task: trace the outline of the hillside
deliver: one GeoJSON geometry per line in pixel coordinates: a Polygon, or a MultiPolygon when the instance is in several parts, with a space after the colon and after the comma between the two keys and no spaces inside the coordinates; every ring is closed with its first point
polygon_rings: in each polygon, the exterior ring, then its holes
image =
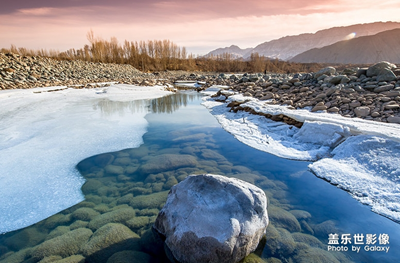
{"type": "Polygon", "coordinates": [[[231,45],[230,47],[220,48],[219,48],[208,53],[206,56],[217,56],[221,55],[225,53],[228,53],[233,55],[233,57],[238,58],[244,57],[249,51],[250,53],[253,48],[251,48],[241,49],[241,48],[235,45],[231,45]]]}
{"type": "MultiPolygon", "coordinates": [[[[346,39],[354,33],[356,38],[364,36],[374,35],[381,32],[397,28],[400,28],[400,23],[396,22],[374,22],[376,23],[359,24],[342,27],[337,27],[321,30],[314,33],[309,33],[292,36],[287,36],[260,44],[242,55],[245,59],[250,57],[251,53],[258,53],[267,57],[288,60],[299,54],[311,49],[324,47],[346,39]]],[[[231,52],[237,55],[248,49],[241,49],[235,45],[236,48],[232,51],[228,48],[212,50],[209,54],[221,54],[224,52],[231,52]]]]}
{"type": "Polygon", "coordinates": [[[394,29],[375,34],[377,35],[360,37],[349,40],[341,41],[325,47],[312,49],[302,53],[289,60],[293,62],[309,63],[313,62],[324,63],[336,63],[347,64],[351,63],[356,64],[371,64],[380,61],[390,61],[394,63],[400,63],[400,29],[394,29]]]}

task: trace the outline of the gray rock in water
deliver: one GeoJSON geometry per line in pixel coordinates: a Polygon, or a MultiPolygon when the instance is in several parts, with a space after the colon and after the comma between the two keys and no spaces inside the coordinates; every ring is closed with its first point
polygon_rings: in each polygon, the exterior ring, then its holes
{"type": "Polygon", "coordinates": [[[191,175],[171,189],[166,204],[159,214],[153,227],[161,234],[166,237],[165,243],[176,259],[180,262],[237,262],[256,249],[260,240],[264,234],[268,224],[267,199],[264,192],[256,186],[237,179],[216,175],[205,174],[203,175],[191,175]]]}
{"type": "Polygon", "coordinates": [[[62,235],[46,241],[35,247],[32,253],[33,258],[38,261],[48,256],[54,255],[58,255],[63,257],[67,257],[78,253],[84,245],[89,239],[92,236],[93,232],[86,228],[80,228],[75,230],[68,232],[62,235]]]}
{"type": "Polygon", "coordinates": [[[140,167],[140,171],[145,174],[162,172],[177,169],[183,167],[193,167],[197,165],[197,161],[193,156],[189,155],[167,154],[155,156],[150,159],[144,164],[140,167]]]}
{"type": "Polygon", "coordinates": [[[133,250],[137,250],[139,247],[139,236],[124,225],[116,223],[110,223],[103,226],[96,231],[90,239],[90,240],[83,245],[81,251],[86,260],[85,262],[91,263],[100,262],[107,262],[107,259],[112,255],[118,252],[130,249],[133,250]]]}
{"type": "Polygon", "coordinates": [[[327,67],[325,68],[324,68],[320,70],[316,73],[315,72],[314,78],[317,78],[323,75],[324,75],[324,74],[329,76],[334,74],[336,73],[336,69],[333,67],[327,67]]]}

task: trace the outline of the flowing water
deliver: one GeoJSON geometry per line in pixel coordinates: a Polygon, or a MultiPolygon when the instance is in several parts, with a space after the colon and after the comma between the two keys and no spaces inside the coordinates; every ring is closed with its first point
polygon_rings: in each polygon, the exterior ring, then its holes
{"type": "MultiPolygon", "coordinates": [[[[146,118],[149,123],[148,129],[141,147],[96,155],[82,161],[76,166],[86,181],[82,188],[86,200],[32,226],[0,236],[0,262],[59,262],[86,262],[169,262],[163,248],[163,242],[151,231],[151,227],[164,203],[170,188],[191,174],[210,173],[234,177],[253,183],[265,191],[269,200],[268,210],[270,219],[266,237],[255,253],[247,258],[247,262],[260,262],[260,257],[269,262],[313,262],[396,262],[400,256],[400,225],[370,211],[369,207],[362,205],[345,192],[311,174],[306,166],[310,163],[283,159],[242,144],[221,128],[215,119],[201,103],[201,95],[194,92],[180,92],[173,95],[150,101],[146,118]],[[340,244],[350,237],[351,244],[340,244]],[[336,240],[338,244],[328,245],[336,240]]],[[[130,113],[142,109],[143,101],[117,102],[103,100],[97,106],[101,114],[125,116],[129,121],[130,113]]]]}

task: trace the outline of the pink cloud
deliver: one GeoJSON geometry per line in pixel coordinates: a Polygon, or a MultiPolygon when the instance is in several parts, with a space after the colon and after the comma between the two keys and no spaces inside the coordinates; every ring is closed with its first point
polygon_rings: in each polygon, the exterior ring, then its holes
{"type": "Polygon", "coordinates": [[[215,48],[237,44],[244,48],[257,45],[263,42],[284,36],[316,31],[330,27],[378,21],[398,20],[395,6],[400,6],[395,0],[374,2],[374,9],[369,9],[374,0],[364,0],[362,7],[358,3],[347,0],[335,1],[334,5],[323,0],[305,1],[286,0],[282,1],[258,1],[252,0],[246,1],[217,1],[203,0],[185,1],[181,0],[171,1],[125,1],[117,0],[112,2],[103,0],[95,1],[76,1],[92,5],[68,7],[51,5],[60,1],[36,1],[44,4],[30,8],[20,8],[11,14],[0,15],[0,47],[8,47],[12,44],[29,48],[41,48],[65,50],[69,48],[80,48],[87,44],[86,33],[92,28],[96,35],[108,39],[112,36],[116,36],[120,42],[126,40],[135,41],[153,39],[169,39],[179,45],[187,47],[190,52],[203,54],[215,48]]]}
{"type": "Polygon", "coordinates": [[[22,9],[18,10],[18,13],[20,13],[24,15],[30,15],[37,16],[48,15],[52,13],[52,10],[54,10],[54,8],[49,8],[46,7],[42,8],[38,8],[26,9],[22,9]]]}

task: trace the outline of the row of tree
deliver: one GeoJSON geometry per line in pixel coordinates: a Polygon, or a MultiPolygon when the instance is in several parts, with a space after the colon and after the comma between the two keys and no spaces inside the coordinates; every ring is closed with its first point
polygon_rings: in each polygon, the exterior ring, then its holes
{"type": "Polygon", "coordinates": [[[10,52],[26,56],[35,56],[50,57],[63,60],[79,60],[95,62],[125,64],[129,64],[143,71],[182,70],[216,72],[274,72],[278,73],[301,72],[310,72],[320,68],[322,65],[313,64],[292,63],[264,57],[259,55],[258,53],[252,54],[249,60],[238,59],[228,52],[217,56],[198,56],[196,57],[192,54],[188,54],[185,47],[180,47],[171,41],[167,40],[129,41],[125,40],[123,44],[119,44],[117,39],[113,36],[109,41],[95,36],[92,30],[87,33],[87,37],[89,44],[80,49],[70,49],[64,52],[59,52],[55,50],[32,50],[24,48],[18,48],[12,45],[10,49],[0,49],[4,53],[10,52]]]}

